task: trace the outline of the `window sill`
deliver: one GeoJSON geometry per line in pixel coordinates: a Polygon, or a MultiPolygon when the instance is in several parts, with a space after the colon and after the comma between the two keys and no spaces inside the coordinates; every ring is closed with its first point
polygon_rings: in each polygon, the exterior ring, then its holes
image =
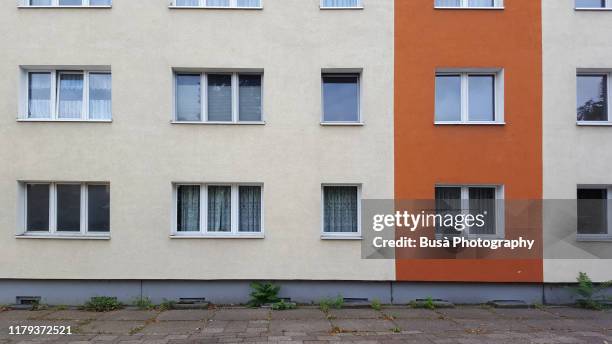
{"type": "Polygon", "coordinates": [[[448,7],[434,6],[434,9],[439,10],[503,10],[506,8],[504,7],[448,7]]]}
{"type": "Polygon", "coordinates": [[[363,10],[364,8],[363,6],[360,6],[356,7],[320,7],[321,10],[363,10]]]}
{"type": "Polygon", "coordinates": [[[591,122],[587,121],[579,121],[575,123],[578,126],[612,126],[612,122],[594,121],[591,122]]]}
{"type": "Polygon", "coordinates": [[[575,8],[575,11],[612,11],[612,8],[575,8]]]}
{"type": "Polygon", "coordinates": [[[577,242],[612,242],[612,235],[579,235],[575,238],[577,242]]]}
{"type": "Polygon", "coordinates": [[[322,236],[321,234],[321,240],[350,240],[354,241],[363,239],[361,235],[360,234],[340,235],[323,234],[322,236]]]}
{"type": "Polygon", "coordinates": [[[84,234],[86,235],[70,234],[72,235],[64,234],[47,234],[27,233],[16,235],[16,239],[45,239],[50,240],[48,239],[55,240],[111,240],[110,234],[100,235],[84,234]]]}
{"type": "Polygon", "coordinates": [[[475,125],[479,126],[484,125],[499,126],[503,126],[507,124],[504,122],[434,122],[434,125],[466,125],[468,126],[475,125]]]}
{"type": "Polygon", "coordinates": [[[263,7],[224,7],[202,6],[174,6],[172,5],[167,8],[172,9],[185,9],[190,10],[188,9],[201,10],[263,10],[263,7]]]}
{"type": "Polygon", "coordinates": [[[264,125],[267,123],[264,121],[258,121],[246,122],[248,121],[240,122],[213,122],[193,121],[173,121],[169,122],[172,124],[187,125],[264,125]]]}
{"type": "Polygon", "coordinates": [[[21,6],[21,5],[17,8],[24,9],[108,9],[112,8],[112,4],[111,6],[21,6]]]}
{"type": "Polygon", "coordinates": [[[17,122],[33,122],[54,123],[56,122],[61,123],[112,123],[112,119],[110,120],[93,120],[71,119],[42,119],[44,118],[38,119],[33,119],[19,118],[18,117],[17,122]]]}
{"type": "Polygon", "coordinates": [[[265,237],[263,233],[258,233],[256,234],[176,234],[170,235],[170,239],[264,239],[265,237]]]}
{"type": "Polygon", "coordinates": [[[363,126],[366,124],[363,122],[320,122],[320,125],[323,126],[363,126]]]}

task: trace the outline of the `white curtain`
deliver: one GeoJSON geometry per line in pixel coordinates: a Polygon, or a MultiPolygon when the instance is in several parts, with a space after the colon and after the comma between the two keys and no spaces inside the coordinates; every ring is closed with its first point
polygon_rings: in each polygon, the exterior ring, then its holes
{"type": "Polygon", "coordinates": [[[468,0],[468,6],[471,7],[494,7],[495,5],[495,0],[468,0]]]}
{"type": "Polygon", "coordinates": [[[83,74],[65,74],[59,73],[59,94],[58,117],[61,118],[67,118],[72,119],[77,118],[81,118],[81,114],[83,105],[83,74]]]}
{"type": "Polygon", "coordinates": [[[260,0],[237,0],[237,6],[240,7],[260,7],[260,0]]]}
{"type": "Polygon", "coordinates": [[[347,186],[329,186],[324,188],[324,232],[358,232],[358,210],[357,187],[347,186]]]}
{"type": "Polygon", "coordinates": [[[227,186],[208,186],[208,231],[213,232],[231,232],[231,187],[227,186]]]}
{"type": "Polygon", "coordinates": [[[323,7],[360,7],[361,5],[362,0],[323,0],[323,7]]]}
{"type": "Polygon", "coordinates": [[[190,7],[199,6],[199,0],[176,0],[175,6],[186,6],[190,7]]]}
{"type": "Polygon", "coordinates": [[[240,121],[261,121],[261,75],[239,75],[239,117],[240,121]]]}
{"type": "Polygon", "coordinates": [[[200,218],[200,186],[194,185],[182,185],[177,187],[177,212],[178,210],[177,219],[177,230],[180,232],[191,232],[200,230],[199,220],[200,218]]]}
{"type": "Polygon", "coordinates": [[[239,232],[261,232],[261,187],[257,186],[239,186],[239,232]]]}
{"type": "Polygon", "coordinates": [[[230,3],[230,0],[206,0],[206,6],[211,7],[229,7],[230,3]]]}
{"type": "Polygon", "coordinates": [[[90,119],[111,119],[111,92],[112,94],[111,85],[111,74],[107,73],[91,73],[89,79],[89,115],[90,119]]]}
{"type": "Polygon", "coordinates": [[[51,83],[51,73],[29,73],[28,78],[28,118],[50,118],[50,105],[51,83]]]}
{"type": "Polygon", "coordinates": [[[224,75],[208,74],[208,121],[232,121],[232,98],[231,75],[224,75]]]}

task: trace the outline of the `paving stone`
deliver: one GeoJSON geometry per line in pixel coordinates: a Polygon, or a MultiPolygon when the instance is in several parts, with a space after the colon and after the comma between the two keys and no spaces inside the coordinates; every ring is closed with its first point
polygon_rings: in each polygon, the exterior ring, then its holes
{"type": "Polygon", "coordinates": [[[281,311],[271,311],[271,319],[274,320],[312,320],[317,319],[321,320],[326,319],[325,313],[318,309],[310,308],[304,309],[297,309],[281,311]]]}
{"type": "Polygon", "coordinates": [[[227,321],[234,320],[242,320],[240,321],[249,320],[264,320],[268,319],[270,311],[266,309],[220,309],[215,312],[213,319],[216,320],[223,320],[227,321]]]}
{"type": "Polygon", "coordinates": [[[498,331],[529,331],[533,329],[527,324],[530,322],[518,321],[507,321],[507,320],[491,318],[492,319],[453,319],[453,321],[459,325],[466,333],[475,334],[488,333],[498,331]]]}
{"type": "Polygon", "coordinates": [[[7,320],[32,320],[41,318],[47,315],[52,313],[53,311],[46,310],[42,311],[17,310],[16,310],[8,311],[0,312],[0,321],[7,320]]]}
{"type": "Polygon", "coordinates": [[[84,320],[97,319],[104,315],[104,313],[75,310],[59,310],[61,311],[56,311],[48,314],[43,317],[43,319],[66,320],[84,320]]]}
{"type": "Polygon", "coordinates": [[[423,309],[401,308],[394,308],[392,309],[384,309],[383,313],[398,319],[437,319],[441,315],[431,310],[423,309]]]}
{"type": "Polygon", "coordinates": [[[594,319],[599,318],[603,316],[606,316],[605,312],[594,310],[583,309],[579,308],[563,307],[555,307],[553,308],[547,308],[546,311],[557,316],[566,318],[575,319],[594,319]]]}
{"type": "Polygon", "coordinates": [[[377,319],[338,319],[336,320],[332,320],[332,325],[344,331],[374,332],[380,331],[384,332],[389,331],[397,326],[392,322],[387,320],[377,319]]]}
{"type": "Polygon", "coordinates": [[[198,321],[210,319],[214,314],[214,312],[210,310],[169,310],[159,314],[156,319],[159,321],[198,321]]]}
{"type": "Polygon", "coordinates": [[[544,311],[536,309],[491,309],[491,310],[495,317],[507,319],[555,319],[559,317],[551,313],[544,311]]]}
{"type": "MultiPolygon", "coordinates": [[[[194,333],[199,332],[205,327],[206,323],[202,321],[161,321],[159,322],[154,322],[146,325],[140,332],[146,335],[157,334],[167,334],[171,335],[178,334],[190,334],[194,333]]],[[[185,339],[183,338],[168,338],[171,339],[185,339]]]]}
{"type": "Polygon", "coordinates": [[[332,328],[330,322],[326,320],[306,320],[308,321],[300,320],[272,320],[270,323],[270,332],[276,334],[286,332],[301,332],[305,333],[320,332],[324,332],[329,333],[332,328]]]}
{"type": "Polygon", "coordinates": [[[489,319],[495,315],[489,308],[477,307],[460,307],[462,308],[444,309],[436,310],[436,312],[442,315],[447,318],[454,319],[489,319]]]}
{"type": "Polygon", "coordinates": [[[328,315],[336,319],[373,319],[382,318],[383,314],[379,311],[371,309],[362,309],[357,308],[353,309],[329,309],[328,315]]]}
{"type": "Polygon", "coordinates": [[[99,334],[130,334],[132,331],[145,325],[144,321],[119,321],[99,320],[95,320],[80,327],[79,330],[81,333],[90,334],[88,333],[99,334]]]}
{"type": "Polygon", "coordinates": [[[116,311],[108,312],[104,314],[97,319],[102,320],[128,321],[142,321],[152,319],[158,315],[158,311],[134,310],[118,310],[116,311]]]}
{"type": "Polygon", "coordinates": [[[425,333],[434,333],[448,331],[455,331],[460,330],[463,328],[456,323],[452,321],[439,319],[432,320],[420,319],[397,319],[393,321],[401,330],[406,331],[419,331],[425,333]]]}

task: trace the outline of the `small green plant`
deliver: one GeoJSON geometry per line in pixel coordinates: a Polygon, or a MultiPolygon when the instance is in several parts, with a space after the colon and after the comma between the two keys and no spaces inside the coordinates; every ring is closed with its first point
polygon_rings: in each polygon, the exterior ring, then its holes
{"type": "Polygon", "coordinates": [[[280,290],[280,286],[277,286],[269,282],[252,282],[251,285],[252,292],[250,293],[251,299],[247,304],[251,307],[259,307],[265,304],[275,303],[279,301],[278,294],[280,290]]]}
{"type": "Polygon", "coordinates": [[[85,303],[84,308],[86,310],[98,312],[106,312],[114,310],[120,309],[124,306],[117,300],[117,297],[99,296],[97,297],[92,297],[89,301],[85,303]]]}
{"type": "Polygon", "coordinates": [[[580,272],[577,278],[578,285],[571,288],[577,299],[577,305],[583,308],[596,310],[600,310],[605,307],[602,301],[608,300],[605,296],[598,296],[602,291],[612,286],[612,281],[605,282],[598,285],[595,285],[587,274],[583,272],[580,272]]]}
{"type": "Polygon", "coordinates": [[[395,327],[391,329],[391,332],[396,333],[400,333],[401,331],[402,330],[398,327],[395,327]]]}
{"type": "Polygon", "coordinates": [[[383,308],[382,307],[380,300],[377,299],[373,299],[371,303],[371,308],[377,311],[379,311],[383,308]]]}
{"type": "Polygon", "coordinates": [[[171,310],[175,308],[176,302],[172,300],[170,300],[164,299],[163,301],[157,308],[162,311],[169,310],[171,310]]]}
{"type": "Polygon", "coordinates": [[[138,299],[137,297],[133,303],[134,307],[135,306],[141,310],[150,310],[154,308],[154,305],[150,299],[151,298],[145,297],[139,297],[138,299]]]}
{"type": "Polygon", "coordinates": [[[413,301],[410,303],[411,307],[416,308],[423,308],[427,309],[434,310],[436,307],[435,303],[432,297],[427,297],[426,299],[422,300],[417,300],[413,301]]]}
{"type": "Polygon", "coordinates": [[[283,300],[281,300],[277,302],[272,304],[271,308],[274,310],[285,310],[294,309],[296,308],[296,304],[291,302],[286,302],[283,300]]]}
{"type": "Polygon", "coordinates": [[[342,295],[338,295],[335,299],[323,299],[319,302],[319,306],[322,311],[324,312],[328,312],[331,308],[335,309],[339,309],[343,308],[344,304],[344,299],[342,295]]]}

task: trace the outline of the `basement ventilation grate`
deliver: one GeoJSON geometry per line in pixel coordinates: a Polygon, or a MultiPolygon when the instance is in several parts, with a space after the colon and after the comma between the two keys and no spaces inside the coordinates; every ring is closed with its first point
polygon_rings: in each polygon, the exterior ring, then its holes
{"type": "Polygon", "coordinates": [[[16,305],[35,305],[39,304],[41,300],[41,296],[17,296],[16,299],[16,305]]]}
{"type": "Polygon", "coordinates": [[[202,298],[179,298],[179,304],[190,305],[202,304],[206,304],[207,302],[205,298],[201,297],[202,298]]]}

